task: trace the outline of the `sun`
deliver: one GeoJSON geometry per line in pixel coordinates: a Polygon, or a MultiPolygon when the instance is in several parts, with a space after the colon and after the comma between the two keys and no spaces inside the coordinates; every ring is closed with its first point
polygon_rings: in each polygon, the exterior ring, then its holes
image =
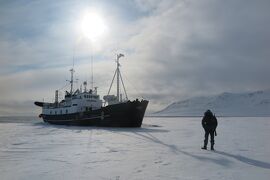
{"type": "Polygon", "coordinates": [[[94,12],[86,12],[83,16],[81,22],[81,28],[83,35],[93,41],[97,40],[99,38],[104,34],[106,30],[106,26],[102,17],[98,13],[94,12]]]}

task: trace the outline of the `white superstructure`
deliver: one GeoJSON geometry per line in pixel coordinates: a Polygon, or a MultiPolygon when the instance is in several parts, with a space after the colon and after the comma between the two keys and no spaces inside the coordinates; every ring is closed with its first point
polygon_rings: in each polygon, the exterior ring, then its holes
{"type": "Polygon", "coordinates": [[[102,100],[100,100],[100,96],[98,95],[96,90],[94,91],[91,90],[82,92],[80,90],[76,90],[72,96],[70,93],[66,92],[65,98],[61,102],[49,103],[44,103],[43,109],[42,110],[42,114],[49,115],[53,115],[68,114],[98,109],[102,107],[102,100]]]}
{"type": "MultiPolygon", "coordinates": [[[[73,81],[74,68],[70,69],[71,75],[71,79],[67,81],[70,83],[70,92],[66,91],[65,94],[65,98],[60,103],[58,100],[58,90],[56,90],[55,95],[55,102],[53,103],[42,103],[42,114],[47,115],[59,115],[77,113],[93,110],[99,109],[101,108],[103,103],[100,97],[97,93],[97,87],[93,88],[93,78],[92,81],[92,89],[88,90],[87,89],[87,84],[85,81],[83,84],[84,86],[84,90],[81,89],[77,89],[74,93],[73,88],[74,79],[73,81]]],[[[128,99],[126,91],[120,71],[120,66],[119,59],[125,56],[122,54],[118,54],[117,56],[116,63],[117,65],[116,70],[109,89],[108,93],[104,98],[105,102],[109,105],[121,103],[128,101],[128,99]],[[117,82],[117,96],[113,95],[109,95],[114,80],[116,76],[117,82]],[[120,80],[123,87],[125,94],[125,99],[122,98],[122,94],[120,92],[120,80]]]]}
{"type": "Polygon", "coordinates": [[[43,106],[42,110],[42,114],[47,115],[54,115],[69,114],[87,111],[98,109],[102,108],[102,101],[97,93],[97,88],[88,90],[87,89],[87,84],[88,83],[84,82],[84,90],[78,89],[74,92],[73,91],[73,78],[74,70],[73,68],[70,70],[71,74],[71,80],[69,81],[71,86],[70,92],[66,91],[65,94],[65,99],[60,102],[58,102],[58,90],[56,91],[55,96],[55,102],[53,103],[44,103],[43,106]]]}

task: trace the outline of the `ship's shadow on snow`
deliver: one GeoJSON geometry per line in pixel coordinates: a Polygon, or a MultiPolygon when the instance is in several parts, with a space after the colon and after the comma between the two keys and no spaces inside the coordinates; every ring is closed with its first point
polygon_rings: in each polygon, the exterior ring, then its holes
{"type": "MultiPolygon", "coordinates": [[[[241,162],[247,164],[262,168],[269,169],[270,169],[270,163],[265,162],[257,160],[242,156],[243,155],[236,155],[220,151],[211,151],[211,153],[216,153],[222,155],[222,156],[227,156],[225,157],[212,157],[201,155],[195,152],[189,152],[184,150],[173,144],[170,144],[160,140],[160,139],[156,137],[149,131],[142,129],[142,131],[134,131],[133,134],[124,134],[124,135],[133,137],[158,144],[166,147],[171,151],[176,154],[183,154],[185,155],[204,162],[208,161],[217,164],[221,166],[228,167],[232,166],[234,162],[231,160],[227,158],[225,158],[228,157],[232,158],[241,162]]],[[[164,129],[163,132],[167,132],[164,129]]]]}
{"type": "Polygon", "coordinates": [[[156,133],[154,132],[160,133],[164,133],[169,132],[169,130],[159,129],[162,126],[151,124],[142,124],[142,127],[138,128],[132,128],[106,127],[88,126],[76,126],[62,125],[58,125],[50,124],[42,122],[38,122],[40,123],[35,123],[31,125],[38,127],[39,128],[50,128],[63,129],[77,132],[78,133],[83,132],[81,131],[98,130],[102,130],[114,132],[149,132],[156,133]]]}
{"type": "MultiPolygon", "coordinates": [[[[173,153],[177,155],[182,154],[198,160],[206,162],[207,161],[215,163],[222,166],[230,166],[231,163],[232,165],[232,161],[228,160],[225,158],[214,158],[202,156],[195,153],[189,152],[184,150],[180,148],[174,144],[170,144],[166,142],[162,141],[158,138],[151,134],[151,132],[133,132],[133,137],[136,136],[136,138],[140,139],[154,143],[161,145],[167,148],[173,153]]],[[[130,134],[126,136],[131,136],[130,134]]]]}
{"type": "MultiPolygon", "coordinates": [[[[63,129],[73,131],[77,133],[80,133],[84,131],[99,130],[109,131],[109,132],[123,135],[138,139],[152,143],[158,144],[167,148],[176,155],[183,154],[192,158],[205,162],[211,162],[217,164],[221,166],[228,167],[232,166],[234,162],[228,158],[236,160],[246,164],[266,169],[270,169],[270,163],[257,160],[247,157],[240,155],[231,154],[223,151],[213,151],[205,155],[200,154],[197,152],[187,151],[185,147],[181,148],[174,144],[168,143],[161,140],[154,135],[154,133],[166,133],[171,132],[166,129],[162,129],[161,126],[150,124],[143,124],[141,128],[116,128],[106,127],[84,126],[75,126],[59,125],[55,125],[44,123],[36,123],[32,125],[41,128],[49,128],[63,129]],[[209,157],[210,153],[216,153],[222,156],[216,157],[209,157]]],[[[205,152],[204,150],[201,151],[205,152]]]]}
{"type": "MultiPolygon", "coordinates": [[[[134,134],[135,134],[146,139],[159,144],[165,146],[175,153],[181,153],[188,156],[196,159],[202,161],[209,161],[215,163],[219,165],[228,167],[232,165],[233,163],[232,161],[226,158],[222,157],[217,157],[219,158],[213,157],[215,158],[209,157],[208,157],[185,151],[181,149],[175,145],[166,143],[160,140],[151,134],[146,132],[146,133],[143,134],[138,132],[134,132],[134,134]]],[[[229,157],[239,161],[243,163],[266,169],[270,169],[270,163],[265,162],[253,159],[240,155],[236,155],[228,153],[221,151],[210,151],[219,154],[223,156],[229,157]]]]}

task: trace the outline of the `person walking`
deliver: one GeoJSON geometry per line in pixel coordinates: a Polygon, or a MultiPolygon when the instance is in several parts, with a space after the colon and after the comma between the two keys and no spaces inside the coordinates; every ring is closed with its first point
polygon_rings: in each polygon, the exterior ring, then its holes
{"type": "Polygon", "coordinates": [[[210,140],[211,146],[211,150],[214,150],[214,143],[215,145],[214,137],[216,134],[216,128],[218,124],[217,119],[210,110],[207,110],[204,114],[204,116],[202,120],[202,125],[205,131],[205,133],[204,146],[200,149],[205,149],[206,151],[207,147],[209,134],[210,134],[210,140]]]}

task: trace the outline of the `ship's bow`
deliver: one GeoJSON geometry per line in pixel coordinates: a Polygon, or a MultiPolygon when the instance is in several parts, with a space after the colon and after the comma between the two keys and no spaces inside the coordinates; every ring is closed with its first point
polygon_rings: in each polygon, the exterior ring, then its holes
{"type": "Polygon", "coordinates": [[[141,127],[145,113],[148,103],[148,101],[147,100],[144,100],[140,101],[134,101],[133,110],[133,112],[130,118],[132,120],[130,121],[131,127],[141,127]]]}
{"type": "Polygon", "coordinates": [[[136,100],[134,101],[129,101],[104,107],[102,111],[104,112],[104,119],[100,120],[98,125],[100,126],[121,127],[141,127],[145,112],[148,104],[148,100],[144,100],[138,101],[140,100],[136,100]]]}

